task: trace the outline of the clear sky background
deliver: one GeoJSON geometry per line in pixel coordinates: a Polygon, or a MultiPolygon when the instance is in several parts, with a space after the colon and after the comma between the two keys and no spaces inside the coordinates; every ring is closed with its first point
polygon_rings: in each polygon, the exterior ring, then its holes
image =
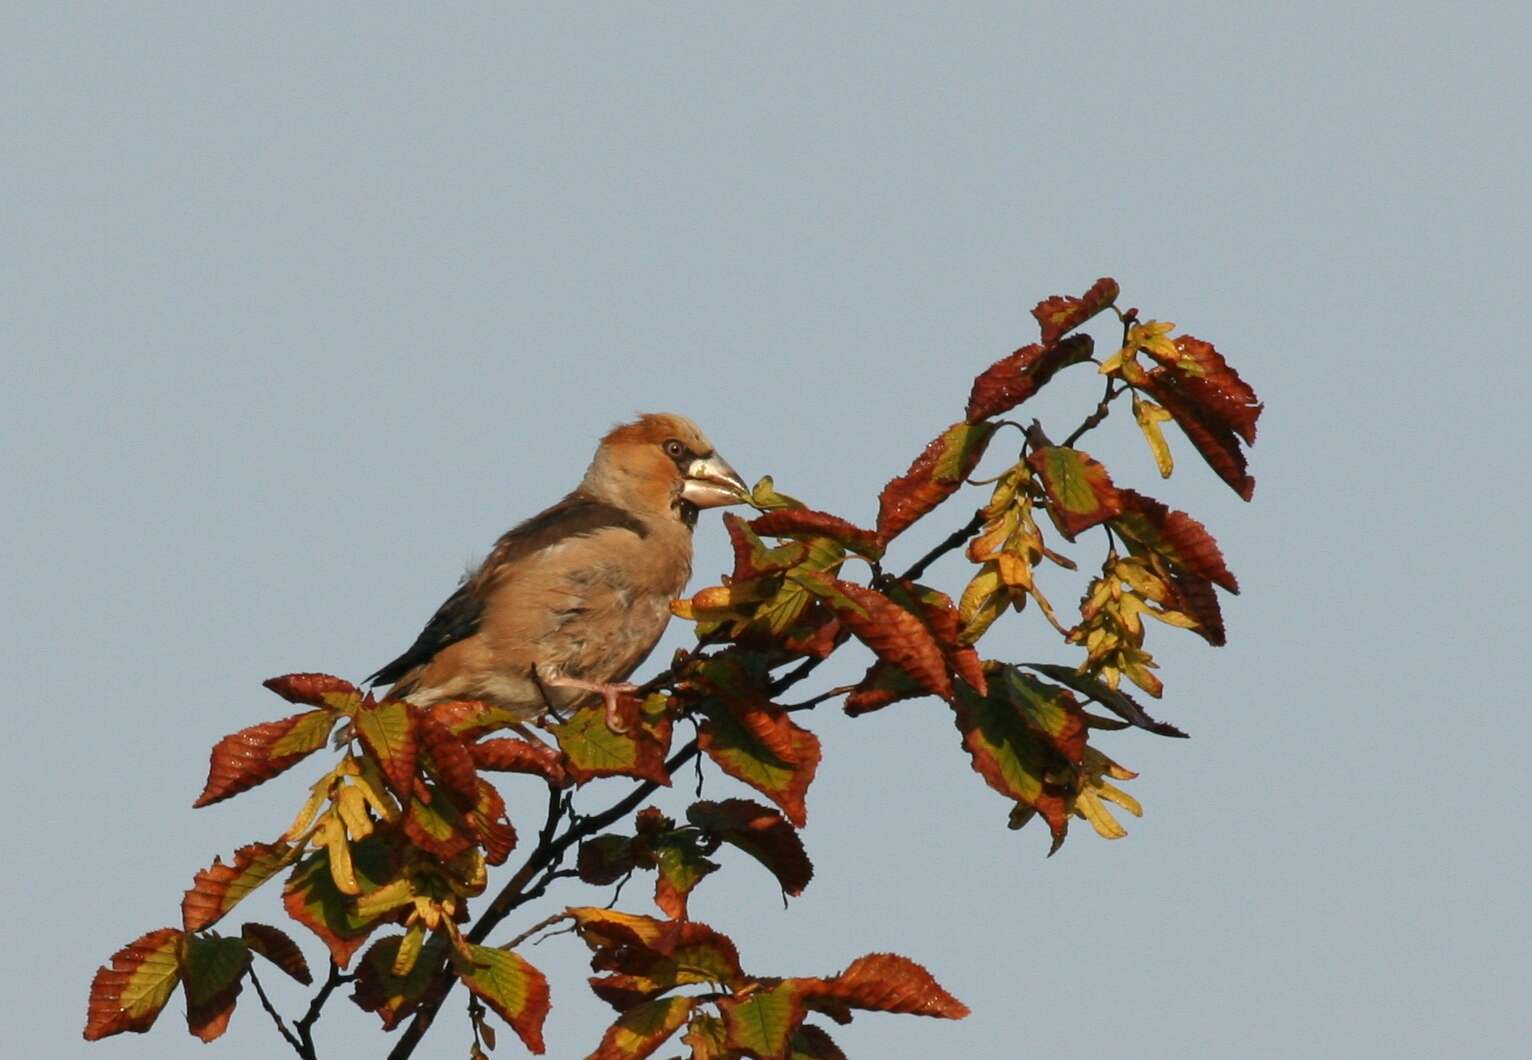
{"type": "MultiPolygon", "coordinates": [[[[576,481],[600,432],[637,410],[674,409],[696,417],[738,469],[856,520],[872,519],[877,489],[961,411],[972,375],[1035,334],[1033,302],[1115,274],[1129,303],[1217,343],[1265,398],[1253,505],[1235,499],[1172,432],[1179,473],[1161,485],[1128,416],[1115,414],[1089,444],[1117,475],[1206,521],[1243,584],[1221,652],[1168,628],[1150,632],[1169,689],[1159,711],[1194,738],[1106,734],[1147,814],[1116,844],[1080,828],[1051,861],[1042,829],[1005,830],[1006,805],[973,774],[945,708],[929,699],[854,721],[824,709],[811,720],[826,745],[805,836],[819,875],[785,913],[765,872],[736,856],[695,895],[692,914],[733,934],[751,971],[825,974],[874,949],[918,958],[975,1011],[961,1024],[870,1014],[834,1034],[857,1057],[1507,1056],[1531,1041],[1524,619],[1528,432],[1515,305],[1526,297],[1532,119],[1524,52],[1532,21],[1521,5],[1297,4],[603,5],[576,11],[503,5],[6,5],[0,16],[0,353],[4,358],[4,653],[12,687],[4,744],[5,1055],[19,1057],[280,1057],[280,1043],[248,990],[226,1038],[209,1050],[184,1034],[179,995],[152,1034],[86,1047],[79,1038],[90,974],[118,945],[177,918],[180,893],[213,856],[285,829],[318,760],[234,802],[192,812],[216,738],[283,712],[260,679],[307,668],[360,677],[405,647],[472,557],[576,481]]],[[[585,950],[562,936],[529,952],[554,980],[550,1056],[583,1056],[610,1016],[584,987],[585,950]]],[[[318,1027],[325,1057],[381,1054],[374,1018],[337,1002],[318,1027]]],[[[991,634],[989,654],[1073,660],[1030,613],[991,634]]],[[[1067,431],[1096,393],[1085,372],[1035,413],[1067,431]]],[[[454,1000],[418,1055],[458,1058],[468,1049],[461,1004],[454,1000]]],[[[716,515],[703,517],[695,586],[712,582],[727,553],[716,515]]],[[[894,553],[911,558],[965,516],[959,500],[894,553]]],[[[573,884],[527,910],[505,937],[562,904],[607,897],[573,884]]],[[[534,785],[508,784],[524,836],[542,807],[534,785]]],[[[866,659],[850,650],[820,688],[858,674],[866,659]]],[[[239,912],[277,917],[274,885],[239,912]]],[[[748,794],[710,768],[708,796],[748,794]]],[[[296,1015],[303,994],[276,983],[279,1004],[296,1015]]],[[[955,558],[936,577],[957,589],[965,567],[955,558]]],[[[1060,580],[1053,600],[1068,611],[1078,587],[1060,580]]],[[[643,882],[623,902],[649,908],[643,882]]]]}

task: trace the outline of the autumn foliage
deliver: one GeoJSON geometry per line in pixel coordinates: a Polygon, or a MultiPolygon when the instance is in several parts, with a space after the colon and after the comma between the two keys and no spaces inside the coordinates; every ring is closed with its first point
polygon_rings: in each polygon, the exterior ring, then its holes
{"type": "Polygon", "coordinates": [[[224,1032],[248,982],[284,1041],[299,1057],[318,1058],[312,1028],[338,988],[395,1035],[391,1058],[409,1056],[449,992],[460,983],[471,998],[464,1042],[477,1059],[496,1046],[496,1020],[533,1053],[544,1052],[543,1024],[554,988],[520,950],[531,936],[561,926],[591,950],[591,988],[614,1012],[591,1057],[634,1060],[664,1047],[700,1059],[844,1056],[827,1027],[867,1011],[961,1018],[968,1010],[914,960],[883,952],[853,958],[835,975],[768,976],[750,968],[724,930],[689,919],[688,898],[721,869],[713,855],[726,845],[750,855],[788,897],[802,894],[815,872],[803,835],[822,744],[806,722],[810,708],[837,700],[854,717],[920,696],[945,702],[969,766],[1007,802],[1012,829],[1039,819],[1051,854],[1079,820],[1109,840],[1125,834],[1118,815],[1142,810],[1118,784],[1136,776],[1099,747],[1101,736],[1131,727],[1174,738],[1185,734],[1152,716],[1138,697],[1162,696],[1146,618],[1222,645],[1226,633],[1218,594],[1239,591],[1215,541],[1198,520],[1126,485],[1077,444],[1124,396],[1164,478],[1175,466],[1164,428],[1173,423],[1216,475],[1246,501],[1255,487],[1246,460],[1262,405],[1212,344],[1118,306],[1118,283],[1102,278],[1081,296],[1052,296],[1033,309],[1041,335],[977,374],[961,418],[944,429],[881,491],[872,527],[799,503],[764,478],[752,492],[755,517],[723,516],[735,562],[720,582],[672,605],[676,615],[695,624],[699,642],[621,703],[627,724],[615,732],[599,703],[531,726],[489,703],[456,700],[424,708],[374,695],[328,674],[289,674],[265,685],[298,711],[236,731],[215,744],[200,808],[274,779],[339,741],[285,830],[196,871],[181,903],[181,926],[153,929],[115,952],[89,989],[85,1038],[149,1030],[179,987],[190,1033],[210,1042],[224,1032]],[[287,930],[226,919],[249,893],[274,880],[287,915],[327,950],[326,971],[305,1015],[285,1021],[261,990],[259,973],[274,970],[311,985],[310,963],[287,930]],[[514,912],[568,877],[597,890],[652,876],[653,913],[571,904],[497,944],[490,939],[514,912]],[[1101,399],[1075,430],[1054,441],[1037,420],[1006,419],[1057,376],[1088,364],[1105,380],[1101,399]],[[695,801],[676,819],[643,802],[700,754],[749,793],[695,801]],[[1015,661],[987,656],[985,637],[1003,614],[1033,607],[1056,655],[1015,661]],[[963,490],[975,497],[963,523],[932,550],[900,568],[889,562],[899,536],[963,490]],[[869,662],[859,682],[789,705],[782,694],[853,641],[869,662]],[[1074,615],[1048,598],[1051,569],[1076,570],[1086,540],[1106,546],[1074,615]],[[510,772],[545,782],[546,806],[509,805],[494,779],[510,772]],[[935,559],[960,550],[970,566],[947,591],[923,580],[935,559]],[[593,785],[621,791],[602,813],[575,815],[571,794],[593,785]],[[1114,347],[1102,356],[1082,326],[1098,317],[1114,323],[1114,347]],[[517,869],[493,884],[493,871],[522,851],[517,869]],[[679,721],[695,726],[695,739],[676,747],[679,721]]]}

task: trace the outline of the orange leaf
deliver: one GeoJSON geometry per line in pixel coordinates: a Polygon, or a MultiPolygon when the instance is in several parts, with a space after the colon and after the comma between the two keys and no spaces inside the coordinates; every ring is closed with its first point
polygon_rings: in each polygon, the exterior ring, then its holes
{"type": "Polygon", "coordinates": [[[480,741],[469,745],[468,750],[476,766],[484,770],[514,772],[540,776],[556,787],[562,787],[570,783],[560,752],[546,745],[519,738],[505,737],[480,741]]]}
{"type": "Polygon", "coordinates": [[[950,1019],[965,1018],[969,1013],[968,1007],[947,992],[921,964],[902,956],[888,953],[874,953],[856,959],[839,975],[823,981],[824,987],[805,991],[810,1004],[823,999],[837,1001],[858,1009],[911,1014],[950,1019]]]}
{"type": "Polygon", "coordinates": [[[226,736],[215,745],[210,756],[209,775],[203,791],[193,805],[200,808],[233,796],[256,786],[286,770],[326,743],[330,729],[339,715],[326,709],[307,712],[276,721],[262,723],[226,736]]]}
{"type": "Polygon", "coordinates": [[[693,803],[686,813],[689,822],[752,856],[776,876],[784,892],[790,895],[799,895],[812,877],[812,867],[797,831],[775,810],[748,799],[728,799],[720,802],[702,801],[693,803]]]}
{"type": "Polygon", "coordinates": [[[99,967],[91,984],[84,1038],[93,1041],[124,1032],[143,1033],[150,1029],[167,1002],[181,975],[182,932],[172,928],[164,928],[144,934],[112,955],[110,966],[99,967]]]}
{"type": "Polygon", "coordinates": [[[765,574],[780,573],[802,561],[807,551],[801,543],[793,542],[769,549],[745,519],[731,512],[724,512],[723,517],[724,526],[729,534],[735,557],[732,581],[748,580],[765,574]]]}
{"type": "Polygon", "coordinates": [[[467,823],[476,835],[484,851],[485,860],[491,865],[503,864],[516,845],[517,835],[506,814],[506,808],[503,798],[495,787],[481,779],[478,783],[478,796],[474,807],[467,815],[467,823]]]}
{"type": "Polygon", "coordinates": [[[1082,297],[1054,295],[1040,302],[1031,312],[1041,327],[1042,343],[1050,344],[1087,321],[1115,302],[1120,292],[1118,283],[1111,277],[1102,277],[1096,281],[1082,297]]]}
{"type": "Polygon", "coordinates": [[[962,620],[950,597],[938,590],[908,582],[900,582],[889,594],[891,598],[921,619],[937,644],[952,673],[984,695],[987,691],[987,681],[980,658],[973,647],[962,640],[962,620]]]}
{"type": "Polygon", "coordinates": [[[1027,463],[1038,475],[1051,502],[1048,509],[1062,533],[1072,541],[1082,531],[1120,515],[1123,506],[1105,468],[1081,450],[1058,446],[1044,446],[1033,450],[1027,457],[1027,463]]]}
{"type": "Polygon", "coordinates": [[[303,954],[296,944],[286,933],[275,927],[255,922],[247,922],[242,927],[241,937],[252,952],[262,955],[299,983],[306,985],[312,984],[312,976],[303,954]]]}
{"type": "Polygon", "coordinates": [[[244,897],[286,866],[297,852],[287,844],[254,843],[244,846],[235,852],[232,863],[226,864],[216,857],[213,865],[196,873],[192,888],[185,892],[182,903],[184,928],[189,932],[201,931],[213,925],[244,897]]]}
{"type": "Polygon", "coordinates": [[[1151,355],[1174,374],[1180,387],[1192,398],[1238,434],[1251,446],[1255,443],[1257,421],[1263,409],[1253,389],[1245,383],[1211,344],[1189,335],[1183,335],[1174,339],[1175,359],[1167,358],[1154,348],[1149,348],[1151,355]]]}
{"type": "Polygon", "coordinates": [[[982,697],[961,688],[954,704],[955,720],[975,769],[993,789],[1044,816],[1052,832],[1054,851],[1062,843],[1067,827],[1069,790],[1051,780],[1049,774],[1068,765],[1025,721],[1012,703],[993,689],[990,696],[982,697]]]}
{"type": "Polygon", "coordinates": [[[751,701],[733,700],[714,701],[719,705],[707,713],[698,735],[698,746],[726,773],[756,789],[780,806],[794,824],[802,827],[806,820],[805,797],[820,761],[820,740],[811,732],[796,725],[784,711],[763,699],[751,701]]]}
{"type": "Polygon", "coordinates": [[[410,800],[403,818],[403,832],[412,844],[442,861],[449,861],[473,845],[473,838],[468,834],[470,827],[450,800],[443,798],[440,790],[428,784],[421,784],[421,792],[410,800]],[[428,801],[424,796],[431,796],[428,801]]]}
{"type": "Polygon", "coordinates": [[[432,704],[427,711],[455,735],[466,741],[474,740],[488,733],[517,725],[525,719],[517,713],[484,701],[472,700],[447,700],[432,704]]]}
{"type": "MultiPolygon", "coordinates": [[[[328,948],[337,965],[345,967],[370,933],[384,921],[377,917],[368,918],[357,914],[354,900],[340,891],[334,881],[327,852],[322,849],[310,854],[296,865],[284,885],[283,903],[290,917],[312,930],[328,948]]],[[[352,866],[365,895],[395,875],[392,857],[380,836],[376,834],[351,845],[352,866]]]]}
{"type": "Polygon", "coordinates": [[[1054,344],[1034,344],[1023,347],[996,362],[975,378],[968,401],[966,412],[967,423],[976,423],[1008,411],[1028,399],[1051,380],[1058,371],[1090,358],[1095,347],[1089,335],[1075,335],[1054,344]]]}
{"type": "Polygon", "coordinates": [[[959,488],[980,460],[995,429],[994,424],[958,422],[950,427],[929,444],[904,475],[890,481],[880,494],[877,524],[877,540],[884,545],[917,520],[933,509],[959,488]]]}
{"type": "Polygon", "coordinates": [[[827,513],[806,509],[780,509],[755,518],[749,525],[756,534],[774,537],[805,538],[824,537],[833,540],[849,549],[874,559],[881,557],[883,548],[874,532],[858,527],[844,519],[827,513]]]}

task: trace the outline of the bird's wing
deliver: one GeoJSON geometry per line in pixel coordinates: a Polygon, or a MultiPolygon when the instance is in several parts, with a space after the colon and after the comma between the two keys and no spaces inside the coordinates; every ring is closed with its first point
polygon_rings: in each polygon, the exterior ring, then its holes
{"type": "Polygon", "coordinates": [[[562,542],[612,528],[628,530],[642,538],[649,532],[641,520],[620,508],[576,492],[504,534],[479,569],[442,604],[407,651],[369,676],[365,684],[392,684],[431,659],[444,648],[478,633],[482,621],[487,592],[499,575],[513,565],[562,542]]]}

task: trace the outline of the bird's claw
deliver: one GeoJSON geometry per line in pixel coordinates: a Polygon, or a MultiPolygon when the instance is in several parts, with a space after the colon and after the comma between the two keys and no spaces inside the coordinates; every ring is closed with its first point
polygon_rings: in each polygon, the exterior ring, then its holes
{"type": "Polygon", "coordinates": [[[638,686],[631,683],[620,683],[604,685],[601,690],[605,706],[606,722],[609,729],[615,733],[627,732],[627,727],[622,721],[620,699],[622,694],[632,694],[638,692],[638,686]]]}

